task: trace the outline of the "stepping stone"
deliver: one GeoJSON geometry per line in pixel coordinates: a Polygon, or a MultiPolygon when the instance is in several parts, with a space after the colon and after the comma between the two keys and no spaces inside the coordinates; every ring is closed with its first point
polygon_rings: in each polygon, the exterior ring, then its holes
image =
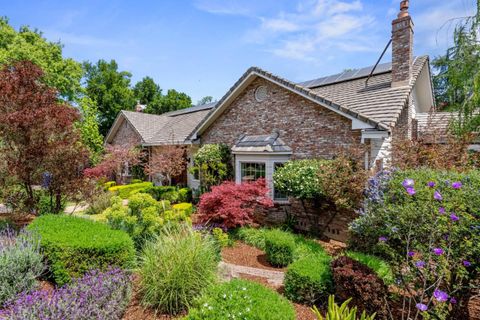
{"type": "Polygon", "coordinates": [[[241,274],[252,275],[250,276],[265,278],[268,283],[276,287],[279,287],[283,285],[284,277],[284,272],[280,271],[269,270],[244,266],[237,265],[221,261],[219,265],[220,272],[223,277],[227,280],[234,278],[239,278],[241,274]]]}

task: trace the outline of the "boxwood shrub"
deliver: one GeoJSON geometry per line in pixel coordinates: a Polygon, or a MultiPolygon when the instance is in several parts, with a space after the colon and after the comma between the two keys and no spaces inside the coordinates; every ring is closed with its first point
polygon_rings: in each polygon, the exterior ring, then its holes
{"type": "Polygon", "coordinates": [[[148,188],[153,187],[153,183],[149,182],[143,182],[141,183],[135,183],[126,185],[114,186],[109,188],[108,190],[116,194],[123,199],[127,199],[128,198],[132,195],[148,188]]]}
{"type": "Polygon", "coordinates": [[[311,255],[300,259],[290,264],[285,275],[284,286],[285,284],[285,296],[289,299],[296,302],[309,304],[311,305],[320,299],[328,296],[332,288],[332,275],[330,265],[330,257],[325,254],[323,255],[311,255]]]}
{"type": "Polygon", "coordinates": [[[268,232],[265,238],[265,250],[268,262],[274,266],[280,267],[284,267],[293,262],[295,246],[295,239],[293,235],[279,230],[273,230],[268,232]]]}
{"type": "Polygon", "coordinates": [[[199,300],[196,307],[190,310],[187,320],[201,320],[236,319],[263,320],[295,320],[295,312],[293,306],[283,297],[274,291],[256,283],[245,280],[238,279],[234,279],[229,282],[213,286],[203,298],[199,300]]]}
{"type": "Polygon", "coordinates": [[[108,266],[115,266],[127,269],[133,265],[135,252],[132,239],[123,231],[111,229],[105,224],[81,218],[63,215],[47,215],[36,218],[27,228],[36,232],[41,236],[41,246],[47,259],[51,276],[56,283],[60,285],[67,283],[73,278],[81,277],[88,271],[93,269],[106,270],[108,266]]]}
{"type": "Polygon", "coordinates": [[[192,190],[189,188],[182,188],[178,190],[179,198],[178,196],[178,201],[180,202],[192,202],[192,190]]]}

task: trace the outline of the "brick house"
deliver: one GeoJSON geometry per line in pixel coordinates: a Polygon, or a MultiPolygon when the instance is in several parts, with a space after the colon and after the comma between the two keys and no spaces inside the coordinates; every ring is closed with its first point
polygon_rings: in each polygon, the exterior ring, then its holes
{"type": "MultiPolygon", "coordinates": [[[[309,158],[333,158],[338,151],[338,146],[364,144],[368,150],[365,154],[365,168],[380,167],[389,161],[391,155],[389,150],[392,140],[405,137],[410,138],[417,135],[417,131],[426,126],[418,126],[417,119],[425,119],[434,108],[434,99],[428,55],[413,57],[413,21],[408,12],[408,1],[402,1],[400,14],[392,23],[392,62],[350,71],[299,83],[292,82],[256,67],[249,68],[218,102],[203,106],[199,106],[161,115],[149,115],[137,112],[121,112],[106,139],[107,143],[117,144],[126,141],[127,137],[134,139],[151,152],[161,152],[162,145],[169,144],[185,145],[190,162],[195,150],[202,144],[221,143],[229,145],[234,156],[235,179],[238,183],[265,176],[271,190],[271,195],[278,204],[278,210],[270,214],[269,219],[277,220],[283,217],[290,206],[286,197],[273,189],[272,176],[275,169],[290,159],[309,158]]],[[[326,228],[328,235],[342,237],[348,218],[341,221],[318,222],[331,225],[326,228]]],[[[187,173],[185,181],[192,188],[198,187],[198,180],[187,173]]]]}

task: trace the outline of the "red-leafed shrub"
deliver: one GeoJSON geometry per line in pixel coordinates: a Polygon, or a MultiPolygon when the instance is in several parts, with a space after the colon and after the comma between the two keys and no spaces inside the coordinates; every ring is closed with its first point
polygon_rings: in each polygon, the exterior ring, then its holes
{"type": "Polygon", "coordinates": [[[331,265],[332,269],[335,289],[335,297],[343,301],[352,298],[352,305],[357,306],[360,311],[366,311],[371,314],[375,311],[380,318],[387,315],[386,305],[387,287],[382,280],[375,274],[373,270],[359,262],[345,256],[343,256],[334,260],[331,265]]]}
{"type": "Polygon", "coordinates": [[[211,223],[218,224],[224,227],[229,228],[252,224],[254,221],[253,214],[255,210],[262,207],[267,208],[273,206],[273,201],[267,196],[268,190],[264,179],[260,179],[254,182],[250,183],[235,184],[234,182],[225,182],[218,186],[213,186],[211,191],[202,195],[198,206],[199,217],[200,223],[211,223]]]}

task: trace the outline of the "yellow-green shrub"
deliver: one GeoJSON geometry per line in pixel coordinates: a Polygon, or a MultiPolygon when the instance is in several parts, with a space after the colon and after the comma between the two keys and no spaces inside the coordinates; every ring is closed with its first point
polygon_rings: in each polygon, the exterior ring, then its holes
{"type": "Polygon", "coordinates": [[[173,210],[176,211],[183,211],[185,215],[185,216],[189,216],[192,214],[193,210],[193,205],[190,203],[180,203],[173,205],[173,210]]]}
{"type": "Polygon", "coordinates": [[[141,183],[128,184],[128,185],[115,186],[108,188],[109,191],[114,193],[116,194],[123,199],[127,199],[128,198],[132,195],[136,193],[141,192],[140,191],[153,186],[153,182],[143,182],[141,183]]]}

